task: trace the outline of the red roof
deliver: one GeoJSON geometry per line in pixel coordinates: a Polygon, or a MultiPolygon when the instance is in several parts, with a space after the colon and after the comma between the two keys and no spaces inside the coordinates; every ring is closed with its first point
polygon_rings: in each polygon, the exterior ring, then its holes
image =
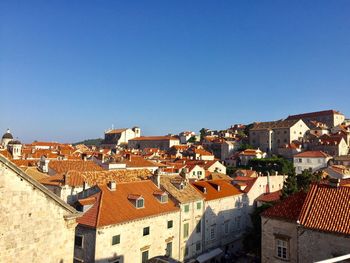
{"type": "Polygon", "coordinates": [[[298,119],[309,118],[323,116],[328,115],[341,114],[343,114],[338,111],[332,110],[324,110],[326,111],[322,111],[307,113],[295,115],[291,115],[285,120],[298,119]]]}
{"type": "Polygon", "coordinates": [[[293,156],[295,157],[299,157],[316,158],[326,158],[330,157],[329,155],[321,151],[306,151],[304,152],[299,153],[293,156]]]}
{"type": "Polygon", "coordinates": [[[159,141],[166,140],[164,141],[171,140],[178,140],[178,138],[170,136],[140,136],[142,137],[138,137],[128,140],[131,141],[159,141]]]}
{"type": "Polygon", "coordinates": [[[210,180],[206,181],[198,181],[190,183],[195,187],[195,188],[205,199],[207,201],[221,198],[242,194],[242,192],[238,189],[225,180],[210,180]],[[204,188],[206,189],[206,193],[205,194],[204,188]]]}
{"type": "Polygon", "coordinates": [[[279,191],[277,191],[270,193],[263,194],[259,196],[256,200],[262,202],[275,202],[280,200],[282,192],[281,191],[280,189],[279,191]]]}
{"type": "Polygon", "coordinates": [[[261,215],[266,217],[277,218],[296,222],[298,219],[303,206],[304,202],[306,198],[307,194],[303,192],[298,192],[288,197],[281,202],[268,209],[264,211],[261,215]]]}
{"type": "Polygon", "coordinates": [[[96,200],[95,204],[80,217],[77,221],[80,224],[92,227],[97,227],[111,225],[146,217],[159,215],[161,214],[175,212],[180,210],[170,198],[166,203],[161,203],[153,194],[154,192],[159,190],[154,183],[148,180],[139,182],[123,183],[117,184],[115,191],[111,191],[106,185],[99,187],[101,191],[93,196],[96,200]],[[127,199],[131,196],[142,196],[144,199],[144,208],[136,208],[131,200],[127,199]]]}
{"type": "Polygon", "coordinates": [[[341,186],[339,187],[332,187],[328,185],[312,185],[302,208],[299,221],[305,227],[317,230],[345,234],[350,236],[350,188],[341,186]]]}
{"type": "Polygon", "coordinates": [[[260,215],[273,218],[278,218],[286,220],[298,222],[303,227],[321,231],[350,235],[350,187],[344,186],[333,187],[333,186],[325,184],[315,184],[310,187],[309,193],[300,192],[288,197],[281,202],[266,210],[260,215]]]}

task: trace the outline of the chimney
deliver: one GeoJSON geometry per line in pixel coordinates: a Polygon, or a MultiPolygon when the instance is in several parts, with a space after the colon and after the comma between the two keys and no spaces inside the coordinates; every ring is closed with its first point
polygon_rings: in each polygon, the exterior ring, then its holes
{"type": "Polygon", "coordinates": [[[336,178],[330,178],[329,181],[330,186],[333,188],[338,188],[340,185],[340,179],[336,178]]]}
{"type": "Polygon", "coordinates": [[[203,193],[206,194],[207,192],[207,188],[205,187],[203,187],[203,193]]]}
{"type": "Polygon", "coordinates": [[[270,193],[270,172],[267,172],[267,182],[266,189],[266,193],[270,193]]]}
{"type": "Polygon", "coordinates": [[[116,182],[114,181],[109,181],[107,185],[110,191],[115,191],[116,189],[116,182]]]}

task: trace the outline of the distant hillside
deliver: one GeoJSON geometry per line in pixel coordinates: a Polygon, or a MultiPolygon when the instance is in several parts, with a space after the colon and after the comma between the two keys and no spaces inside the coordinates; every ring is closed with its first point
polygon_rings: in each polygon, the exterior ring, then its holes
{"type": "Polygon", "coordinates": [[[96,146],[100,146],[101,143],[103,139],[102,138],[98,138],[96,139],[89,139],[82,141],[74,143],[73,144],[74,146],[79,144],[83,144],[87,146],[95,145],[96,146]]]}

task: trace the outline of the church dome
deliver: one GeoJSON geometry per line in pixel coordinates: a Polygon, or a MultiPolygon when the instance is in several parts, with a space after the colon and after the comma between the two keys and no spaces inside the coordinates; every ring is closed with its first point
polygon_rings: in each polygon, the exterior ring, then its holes
{"type": "Polygon", "coordinates": [[[6,133],[2,136],[2,139],[11,139],[12,141],[13,138],[12,133],[11,135],[9,128],[6,133]]]}

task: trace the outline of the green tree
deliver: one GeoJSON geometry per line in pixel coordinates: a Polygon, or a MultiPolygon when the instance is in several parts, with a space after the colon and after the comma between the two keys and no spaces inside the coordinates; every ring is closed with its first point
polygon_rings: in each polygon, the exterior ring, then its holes
{"type": "Polygon", "coordinates": [[[282,193],[282,198],[284,198],[291,195],[292,194],[298,192],[298,188],[297,177],[295,171],[291,172],[293,173],[288,174],[288,176],[285,181],[283,186],[282,193]]]}
{"type": "Polygon", "coordinates": [[[248,167],[252,167],[253,170],[263,173],[265,176],[269,172],[270,174],[274,174],[274,172],[278,172],[280,174],[288,174],[293,173],[294,170],[292,162],[280,157],[270,157],[272,158],[258,159],[253,159],[248,162],[248,167]]]}

